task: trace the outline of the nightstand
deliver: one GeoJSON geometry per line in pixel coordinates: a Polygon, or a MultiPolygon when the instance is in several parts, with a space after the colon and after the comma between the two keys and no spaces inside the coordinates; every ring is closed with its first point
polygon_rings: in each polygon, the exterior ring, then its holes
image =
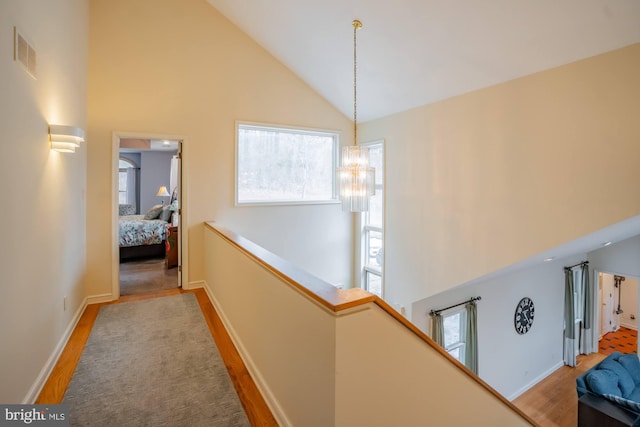
{"type": "Polygon", "coordinates": [[[167,269],[179,266],[178,265],[178,255],[179,233],[177,226],[172,226],[168,223],[167,228],[166,246],[165,255],[165,262],[167,269]]]}

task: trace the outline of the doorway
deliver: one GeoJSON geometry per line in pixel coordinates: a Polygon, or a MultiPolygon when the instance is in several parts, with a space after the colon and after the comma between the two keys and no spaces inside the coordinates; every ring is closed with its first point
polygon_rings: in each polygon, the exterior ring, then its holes
{"type": "Polygon", "coordinates": [[[113,273],[112,296],[114,300],[125,295],[152,293],[183,287],[184,274],[183,261],[186,244],[184,213],[183,207],[186,200],[182,157],[185,139],[174,136],[114,133],[113,142],[113,198],[114,203],[113,240],[113,273]]]}
{"type": "Polygon", "coordinates": [[[638,280],[632,277],[604,272],[598,272],[596,277],[598,281],[598,295],[599,341],[598,349],[600,353],[607,354],[617,351],[624,353],[637,353],[638,349],[637,339],[638,323],[638,312],[640,305],[638,297],[638,280]]]}

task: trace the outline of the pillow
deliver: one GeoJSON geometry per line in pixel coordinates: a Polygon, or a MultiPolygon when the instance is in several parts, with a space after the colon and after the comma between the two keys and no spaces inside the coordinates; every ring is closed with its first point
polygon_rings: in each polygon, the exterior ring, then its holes
{"type": "Polygon", "coordinates": [[[160,215],[163,208],[163,205],[155,205],[148,210],[144,216],[144,219],[147,220],[157,219],[159,215],[160,215]]]}
{"type": "Polygon", "coordinates": [[[630,374],[633,379],[636,386],[640,386],[640,360],[636,354],[626,354],[620,357],[619,357],[618,361],[630,374]]]}
{"type": "Polygon", "coordinates": [[[640,413],[640,403],[630,400],[623,398],[619,396],[608,394],[602,396],[611,401],[631,410],[640,413]]]}
{"type": "Polygon", "coordinates": [[[135,215],[135,211],[134,207],[130,204],[120,204],[119,207],[119,216],[122,216],[135,215]]]}
{"type": "Polygon", "coordinates": [[[158,219],[168,222],[171,218],[172,212],[169,205],[163,207],[159,216],[158,219]]]}
{"type": "MultiPolygon", "coordinates": [[[[622,393],[622,397],[627,397],[635,388],[635,383],[631,375],[618,361],[607,358],[600,363],[597,370],[609,370],[614,372],[618,377],[618,385],[622,393]]],[[[605,392],[600,394],[606,394],[605,392]]]]}
{"type": "Polygon", "coordinates": [[[599,395],[605,395],[605,394],[621,396],[622,398],[622,393],[618,385],[618,377],[615,372],[604,369],[597,369],[587,374],[586,381],[592,391],[599,395]]]}

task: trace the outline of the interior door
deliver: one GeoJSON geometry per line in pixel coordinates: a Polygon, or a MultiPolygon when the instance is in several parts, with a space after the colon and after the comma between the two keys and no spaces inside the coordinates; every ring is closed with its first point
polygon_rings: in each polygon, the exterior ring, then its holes
{"type": "Polygon", "coordinates": [[[608,274],[601,274],[599,282],[601,297],[600,299],[601,303],[601,309],[600,315],[601,322],[600,333],[602,337],[607,333],[615,330],[614,313],[615,306],[614,305],[614,295],[613,276],[608,274]]]}

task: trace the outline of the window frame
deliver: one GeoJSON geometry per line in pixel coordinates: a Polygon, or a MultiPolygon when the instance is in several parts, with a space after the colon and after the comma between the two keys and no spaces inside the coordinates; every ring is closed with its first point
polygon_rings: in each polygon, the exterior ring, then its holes
{"type": "Polygon", "coordinates": [[[386,220],[386,202],[385,204],[386,194],[385,186],[386,180],[385,166],[386,160],[386,147],[384,138],[372,141],[358,144],[363,147],[381,146],[382,151],[383,179],[381,184],[375,184],[376,192],[381,190],[383,195],[382,206],[382,226],[376,226],[368,224],[370,212],[363,212],[359,217],[359,225],[358,229],[359,235],[359,239],[360,287],[367,291],[370,289],[368,278],[368,273],[380,277],[381,283],[381,290],[380,297],[384,299],[385,291],[384,268],[386,255],[386,251],[384,251],[385,241],[384,225],[386,220]],[[381,267],[374,266],[367,264],[367,255],[370,249],[368,236],[371,231],[380,233],[382,244],[381,248],[383,250],[381,267]]]}
{"type": "Polygon", "coordinates": [[[444,325],[446,318],[460,314],[459,337],[458,341],[447,346],[445,344],[447,340],[446,337],[447,332],[445,328],[443,331],[443,346],[444,350],[457,360],[464,365],[465,363],[465,357],[467,341],[466,339],[467,335],[466,326],[467,323],[466,318],[467,314],[466,307],[464,306],[454,308],[441,313],[443,324],[444,325]],[[460,349],[460,358],[455,357],[451,352],[456,349],[460,349]]]}
{"type": "Polygon", "coordinates": [[[235,128],[235,148],[234,193],[234,206],[239,207],[265,206],[317,205],[334,204],[339,204],[338,184],[336,174],[338,163],[340,147],[340,132],[335,130],[321,129],[253,122],[241,121],[236,121],[235,128]],[[239,133],[241,128],[250,128],[292,133],[296,133],[312,135],[329,136],[333,138],[332,151],[332,167],[331,171],[332,183],[332,195],[330,199],[316,200],[292,200],[262,201],[258,200],[244,201],[239,201],[239,183],[238,179],[239,169],[239,154],[240,142],[239,133]]]}
{"type": "Polygon", "coordinates": [[[124,194],[126,199],[129,189],[127,188],[123,191],[120,190],[119,180],[120,178],[120,173],[127,172],[127,170],[131,168],[135,169],[137,167],[135,163],[132,160],[125,157],[119,156],[119,162],[124,162],[130,165],[128,166],[130,167],[124,168],[119,167],[118,170],[118,200],[120,204],[120,194],[124,194]]]}

